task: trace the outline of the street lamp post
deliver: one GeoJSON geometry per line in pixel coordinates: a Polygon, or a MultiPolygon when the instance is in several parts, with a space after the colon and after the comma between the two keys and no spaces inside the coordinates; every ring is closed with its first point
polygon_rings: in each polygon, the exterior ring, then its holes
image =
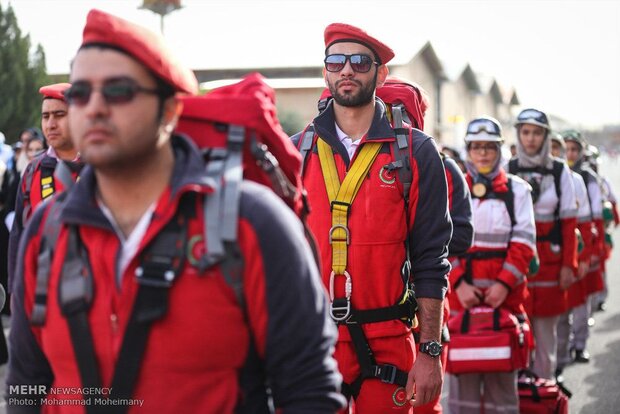
{"type": "Polygon", "coordinates": [[[160,15],[160,29],[162,36],[164,33],[164,17],[170,13],[183,7],[181,4],[181,0],[143,0],[143,4],[138,9],[146,9],[160,15]]]}

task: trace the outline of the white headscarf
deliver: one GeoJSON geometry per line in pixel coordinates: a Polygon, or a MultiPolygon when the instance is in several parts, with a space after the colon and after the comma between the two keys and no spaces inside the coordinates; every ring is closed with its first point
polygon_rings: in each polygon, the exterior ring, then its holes
{"type": "Polygon", "coordinates": [[[525,150],[519,138],[517,138],[517,157],[519,166],[529,168],[537,167],[552,168],[553,160],[550,149],[550,143],[549,132],[546,130],[544,139],[540,149],[537,154],[531,156],[526,154],[525,150]]]}

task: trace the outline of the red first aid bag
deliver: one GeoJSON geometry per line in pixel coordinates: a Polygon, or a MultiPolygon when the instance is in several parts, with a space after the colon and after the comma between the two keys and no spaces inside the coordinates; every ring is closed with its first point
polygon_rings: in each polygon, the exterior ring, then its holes
{"type": "Polygon", "coordinates": [[[529,354],[531,345],[528,321],[519,321],[515,315],[502,308],[494,309],[490,307],[482,306],[462,311],[448,321],[448,328],[450,332],[450,340],[446,371],[452,374],[457,374],[491,372],[510,372],[526,367],[529,362],[529,354]]]}
{"type": "Polygon", "coordinates": [[[521,414],[568,414],[568,401],[570,397],[556,382],[548,379],[540,378],[530,371],[527,370],[520,373],[518,380],[519,408],[521,414]]]}

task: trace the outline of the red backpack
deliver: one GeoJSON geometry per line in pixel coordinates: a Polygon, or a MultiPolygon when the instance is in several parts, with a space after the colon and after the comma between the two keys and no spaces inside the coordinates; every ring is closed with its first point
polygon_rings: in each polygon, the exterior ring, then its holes
{"type": "MultiPolygon", "coordinates": [[[[393,76],[388,76],[383,86],[377,88],[376,94],[383,102],[387,104],[389,110],[388,115],[391,119],[395,108],[398,108],[402,115],[403,121],[420,130],[424,131],[424,117],[429,104],[428,96],[424,90],[416,83],[393,76]]],[[[326,87],[323,91],[318,104],[319,113],[323,111],[332,97],[330,91],[326,87]]]]}
{"type": "Polygon", "coordinates": [[[305,225],[305,218],[309,211],[301,176],[302,159],[298,151],[282,128],[276,116],[275,93],[260,74],[254,72],[237,83],[215,89],[204,95],[183,98],[184,107],[175,131],[190,137],[203,152],[206,163],[206,174],[215,184],[214,192],[205,202],[205,215],[208,224],[205,229],[205,239],[207,244],[205,266],[222,262],[222,271],[236,293],[239,303],[243,304],[242,281],[237,276],[243,264],[242,258],[230,250],[236,246],[237,227],[240,198],[240,184],[242,180],[253,180],[271,189],[302,219],[308,240],[317,258],[313,237],[305,225]]]}
{"type": "Polygon", "coordinates": [[[237,157],[241,156],[243,178],[254,181],[272,188],[301,218],[304,213],[304,199],[301,176],[301,156],[282,128],[276,116],[275,95],[273,89],[266,84],[263,77],[258,73],[252,73],[237,83],[217,88],[201,96],[186,97],[182,99],[184,107],[175,132],[188,135],[204,153],[207,162],[216,162],[225,158],[226,167],[236,167],[237,157]]]}
{"type": "Polygon", "coordinates": [[[396,106],[401,106],[404,110],[404,121],[408,123],[413,127],[424,131],[424,118],[428,105],[428,97],[423,89],[415,83],[393,76],[389,76],[382,87],[378,88],[376,92],[377,96],[392,108],[396,106]]]}

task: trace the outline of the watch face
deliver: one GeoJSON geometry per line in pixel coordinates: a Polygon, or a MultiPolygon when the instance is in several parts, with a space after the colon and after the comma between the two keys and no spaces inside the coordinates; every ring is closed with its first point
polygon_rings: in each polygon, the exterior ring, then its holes
{"type": "Polygon", "coordinates": [[[440,344],[436,342],[430,342],[428,348],[429,354],[432,356],[438,356],[441,354],[442,348],[441,344],[440,344]]]}

